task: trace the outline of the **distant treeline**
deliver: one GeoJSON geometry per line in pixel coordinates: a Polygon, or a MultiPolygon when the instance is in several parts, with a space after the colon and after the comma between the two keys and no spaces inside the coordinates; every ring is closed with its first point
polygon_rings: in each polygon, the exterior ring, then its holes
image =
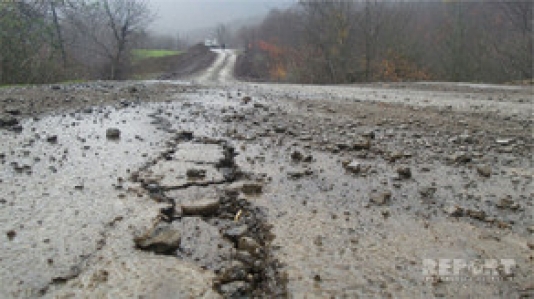
{"type": "Polygon", "coordinates": [[[130,55],[132,47],[143,37],[143,33],[148,24],[154,19],[149,9],[147,0],[18,0],[16,1],[0,1],[0,84],[39,83],[83,79],[120,79],[126,77],[130,67],[130,55]]]}
{"type": "Polygon", "coordinates": [[[245,47],[245,54],[240,57],[236,71],[239,76],[252,79],[307,83],[344,83],[378,81],[417,81],[422,80],[488,82],[500,83],[533,79],[533,1],[442,1],[414,2],[369,0],[365,1],[301,1],[292,8],[284,10],[273,10],[260,25],[242,28],[238,34],[245,47]]]}

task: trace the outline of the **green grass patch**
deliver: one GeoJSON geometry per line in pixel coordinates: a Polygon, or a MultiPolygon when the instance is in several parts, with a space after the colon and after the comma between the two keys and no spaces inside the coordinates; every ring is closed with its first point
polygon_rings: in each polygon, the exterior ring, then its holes
{"type": "Polygon", "coordinates": [[[183,52],[179,51],[168,50],[148,49],[136,49],[132,50],[132,55],[133,61],[137,62],[138,61],[149,58],[154,58],[163,57],[181,54],[183,52]]]}
{"type": "Polygon", "coordinates": [[[14,88],[19,87],[25,87],[35,85],[33,84],[26,84],[20,83],[22,84],[3,84],[5,85],[0,84],[0,89],[14,88]]]}

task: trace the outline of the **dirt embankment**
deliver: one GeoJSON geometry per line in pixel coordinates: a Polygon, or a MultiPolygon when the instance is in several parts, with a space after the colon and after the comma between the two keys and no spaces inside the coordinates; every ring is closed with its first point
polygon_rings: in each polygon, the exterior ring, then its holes
{"type": "Polygon", "coordinates": [[[189,77],[198,73],[212,65],[218,55],[212,52],[209,48],[201,44],[197,44],[189,49],[186,53],[178,56],[176,58],[169,62],[168,73],[161,75],[158,79],[166,80],[179,79],[189,77]]]}
{"type": "Polygon", "coordinates": [[[145,59],[134,64],[132,67],[130,78],[134,79],[152,79],[157,78],[167,80],[189,77],[196,74],[212,65],[217,55],[214,53],[207,47],[201,44],[198,44],[190,48],[186,52],[182,54],[162,57],[158,57],[145,59]]]}
{"type": "Polygon", "coordinates": [[[252,51],[247,51],[237,57],[234,74],[236,78],[243,81],[256,82],[269,82],[269,68],[267,62],[261,54],[255,53],[252,51]]]}

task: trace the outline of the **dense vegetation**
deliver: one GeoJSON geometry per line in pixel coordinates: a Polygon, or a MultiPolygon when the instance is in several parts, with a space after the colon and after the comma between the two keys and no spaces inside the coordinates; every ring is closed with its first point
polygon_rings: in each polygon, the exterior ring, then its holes
{"type": "Polygon", "coordinates": [[[137,61],[150,58],[155,58],[171,56],[178,55],[182,52],[173,50],[158,49],[133,49],[131,52],[132,56],[132,60],[137,61]]]}
{"type": "Polygon", "coordinates": [[[272,11],[259,26],[243,28],[239,33],[247,52],[238,60],[237,75],[253,79],[307,83],[342,83],[380,81],[436,80],[443,81],[502,82],[529,80],[533,78],[532,44],[533,6],[532,1],[477,1],[409,2],[368,0],[364,1],[299,1],[298,5],[289,9],[272,11]]]}
{"type": "Polygon", "coordinates": [[[0,1],[0,84],[33,83],[41,83],[65,80],[86,79],[119,79],[127,77],[131,64],[131,49],[153,17],[145,0],[21,0],[17,1],[0,1]]]}

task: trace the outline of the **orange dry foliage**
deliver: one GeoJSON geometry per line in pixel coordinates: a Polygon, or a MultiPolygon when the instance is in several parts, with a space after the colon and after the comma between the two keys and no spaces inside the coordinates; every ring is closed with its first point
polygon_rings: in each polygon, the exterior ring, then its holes
{"type": "Polygon", "coordinates": [[[267,53],[270,61],[269,66],[269,74],[271,79],[279,81],[286,78],[287,74],[287,70],[284,61],[284,57],[285,51],[280,47],[273,43],[266,42],[266,41],[261,40],[257,42],[257,47],[261,50],[267,53]]]}
{"type": "Polygon", "coordinates": [[[429,73],[423,69],[418,67],[417,65],[406,58],[404,56],[392,51],[390,51],[386,57],[380,64],[380,68],[377,75],[378,79],[385,81],[390,81],[397,82],[401,81],[424,80],[429,80],[431,77],[429,73]]]}

